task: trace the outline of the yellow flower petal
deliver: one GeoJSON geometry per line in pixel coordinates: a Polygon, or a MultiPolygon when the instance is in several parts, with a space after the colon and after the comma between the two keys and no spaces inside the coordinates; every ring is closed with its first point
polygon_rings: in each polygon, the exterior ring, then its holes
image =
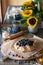
{"type": "Polygon", "coordinates": [[[26,10],[22,12],[22,16],[25,17],[29,17],[31,14],[32,16],[33,10],[26,10]]]}

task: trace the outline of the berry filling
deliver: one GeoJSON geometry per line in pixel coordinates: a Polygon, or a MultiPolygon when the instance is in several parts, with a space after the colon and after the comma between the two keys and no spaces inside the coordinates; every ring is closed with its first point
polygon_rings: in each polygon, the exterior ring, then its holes
{"type": "Polygon", "coordinates": [[[20,40],[17,44],[17,45],[22,46],[27,46],[25,45],[33,46],[33,41],[31,41],[27,39],[25,40],[20,40]]]}

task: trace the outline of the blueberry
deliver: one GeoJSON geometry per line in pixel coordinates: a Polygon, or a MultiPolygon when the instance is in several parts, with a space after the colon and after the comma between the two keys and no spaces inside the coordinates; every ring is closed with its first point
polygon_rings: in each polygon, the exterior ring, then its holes
{"type": "Polygon", "coordinates": [[[28,41],[26,39],[25,42],[26,46],[28,43],[28,41]]]}
{"type": "Polygon", "coordinates": [[[11,53],[12,52],[9,52],[9,56],[11,53]]]}
{"type": "Polygon", "coordinates": [[[19,42],[21,42],[20,40],[19,42]]]}
{"type": "Polygon", "coordinates": [[[22,58],[24,58],[23,55],[22,58]]]}
{"type": "Polygon", "coordinates": [[[23,44],[23,41],[21,41],[20,44],[23,44]]]}
{"type": "Polygon", "coordinates": [[[15,16],[15,20],[20,20],[22,18],[21,14],[16,14],[15,16]]]}
{"type": "Polygon", "coordinates": [[[15,56],[14,54],[13,56],[15,56]]]}
{"type": "Polygon", "coordinates": [[[28,44],[26,43],[28,42],[24,41],[24,46],[28,44]]]}
{"type": "Polygon", "coordinates": [[[33,46],[33,44],[31,40],[28,44],[29,46],[33,46]]]}
{"type": "Polygon", "coordinates": [[[23,42],[22,44],[20,41],[19,46],[23,46],[23,42]]]}
{"type": "Polygon", "coordinates": [[[19,42],[21,46],[25,46],[26,44],[25,40],[22,40],[19,42]]]}

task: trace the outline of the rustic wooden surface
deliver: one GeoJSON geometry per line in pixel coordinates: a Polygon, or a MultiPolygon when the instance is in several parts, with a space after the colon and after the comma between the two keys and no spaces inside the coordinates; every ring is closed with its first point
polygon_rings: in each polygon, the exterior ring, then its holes
{"type": "MultiPolygon", "coordinates": [[[[30,65],[29,62],[25,63],[24,62],[23,60],[22,62],[20,61],[11,60],[9,59],[4,62],[2,60],[2,55],[0,51],[0,65],[13,65],[11,64],[15,65],[30,65]],[[20,63],[21,63],[22,64],[20,64],[20,63]]],[[[37,32],[39,33],[36,33],[35,36],[36,35],[43,38],[43,29],[42,29],[37,32]]],[[[26,36],[29,37],[32,37],[34,34],[28,33],[29,34],[24,35],[26,36]]],[[[0,44],[2,44],[2,37],[0,32],[0,44]]],[[[0,47],[0,49],[1,49],[1,48],[0,47]]]]}

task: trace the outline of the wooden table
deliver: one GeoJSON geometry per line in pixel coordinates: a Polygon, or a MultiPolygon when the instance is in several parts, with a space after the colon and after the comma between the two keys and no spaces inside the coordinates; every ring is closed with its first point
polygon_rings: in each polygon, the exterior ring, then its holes
{"type": "MultiPolygon", "coordinates": [[[[1,59],[3,55],[2,55],[0,51],[0,65],[30,65],[28,60],[27,62],[24,61],[19,61],[11,60],[9,59],[4,62],[1,60],[1,59]],[[24,64],[24,62],[25,62],[25,63],[24,64]]],[[[34,35],[36,35],[42,38],[43,38],[43,29],[41,29],[38,31],[39,32],[34,35]]],[[[29,33],[24,36],[31,38],[29,37],[32,37],[34,34],[29,33]]],[[[0,32],[0,44],[2,44],[2,37],[0,32]]]]}

